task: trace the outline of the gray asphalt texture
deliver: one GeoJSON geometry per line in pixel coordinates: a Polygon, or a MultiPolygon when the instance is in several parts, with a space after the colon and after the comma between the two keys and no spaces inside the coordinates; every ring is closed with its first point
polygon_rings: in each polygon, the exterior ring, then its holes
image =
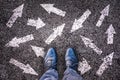
{"type": "Polygon", "coordinates": [[[86,72],[83,76],[84,80],[120,80],[120,27],[120,0],[0,0],[0,80],[38,80],[42,75],[45,72],[43,63],[43,59],[44,58],[40,57],[37,58],[35,54],[32,50],[30,46],[31,45],[33,45],[46,48],[45,49],[45,53],[51,47],[55,47],[58,57],[58,62],[57,66],[59,75],[59,80],[61,80],[66,67],[65,66],[65,62],[64,57],[66,50],[70,47],[74,48],[75,51],[79,59],[79,61],[82,61],[83,56],[88,61],[92,68],[90,71],[86,72]],[[114,50],[115,54],[113,60],[113,64],[105,71],[101,77],[100,77],[96,75],[96,71],[97,71],[102,62],[101,58],[103,58],[107,55],[113,52],[114,50]],[[29,63],[39,75],[37,76],[22,73],[21,69],[9,63],[9,59],[13,58],[25,64],[29,63]],[[35,38],[33,41],[30,41],[22,44],[21,43],[19,48],[6,47],[5,44],[9,42],[12,38],[17,37],[22,37],[31,34],[33,34],[35,38]],[[75,19],[78,19],[88,8],[92,13],[90,16],[83,24],[84,27],[72,33],[70,33],[71,28],[75,19]],[[25,3],[22,17],[17,19],[12,28],[8,28],[6,25],[7,22],[13,13],[12,10],[24,3],[24,5],[25,3]],[[39,5],[43,3],[54,3],[56,7],[62,10],[67,12],[65,17],[61,17],[53,13],[49,14],[39,5]],[[53,31],[52,29],[64,23],[66,24],[64,29],[63,32],[62,36],[58,37],[49,45],[46,44],[45,41],[53,31]],[[85,36],[93,40],[96,45],[101,49],[102,49],[103,53],[101,56],[97,55],[91,48],[85,46],[80,36],[81,35],[85,36]],[[28,26],[27,23],[28,18],[37,19],[39,16],[46,24],[47,25],[42,28],[36,31],[35,27],[28,26]],[[112,24],[115,29],[117,34],[115,36],[113,45],[107,45],[106,38],[107,40],[107,36],[105,33],[110,24],[112,24]],[[100,11],[104,9],[109,3],[110,5],[110,9],[109,16],[105,18],[104,22],[103,23],[100,28],[99,28],[95,26],[100,16],[100,11]]]}

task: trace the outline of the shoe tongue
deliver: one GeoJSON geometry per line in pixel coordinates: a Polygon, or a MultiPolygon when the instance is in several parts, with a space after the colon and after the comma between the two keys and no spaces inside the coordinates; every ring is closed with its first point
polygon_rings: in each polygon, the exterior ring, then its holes
{"type": "Polygon", "coordinates": [[[50,61],[50,60],[46,62],[50,65],[48,66],[50,66],[52,62],[52,60],[50,61]]]}
{"type": "Polygon", "coordinates": [[[46,60],[47,61],[52,61],[54,59],[51,57],[46,60]]]}
{"type": "Polygon", "coordinates": [[[69,60],[66,61],[66,66],[68,66],[72,65],[72,62],[69,60]]]}
{"type": "Polygon", "coordinates": [[[50,59],[46,61],[47,66],[52,66],[52,59],[50,59]]]}

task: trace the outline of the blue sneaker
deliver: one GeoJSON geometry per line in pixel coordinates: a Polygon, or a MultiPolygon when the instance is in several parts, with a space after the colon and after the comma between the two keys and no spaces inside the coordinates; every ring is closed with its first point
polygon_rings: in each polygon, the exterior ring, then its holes
{"type": "Polygon", "coordinates": [[[78,65],[78,61],[77,57],[76,57],[74,52],[72,48],[68,48],[65,56],[66,66],[71,68],[75,70],[77,70],[78,65]]]}
{"type": "Polygon", "coordinates": [[[48,69],[52,68],[50,69],[56,69],[57,67],[57,58],[55,50],[52,48],[50,48],[47,53],[44,59],[45,65],[46,68],[48,69]]]}

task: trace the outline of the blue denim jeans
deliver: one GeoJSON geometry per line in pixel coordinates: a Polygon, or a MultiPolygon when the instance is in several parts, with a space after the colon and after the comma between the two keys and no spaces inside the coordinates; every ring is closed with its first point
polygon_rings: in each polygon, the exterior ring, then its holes
{"type": "MultiPolygon", "coordinates": [[[[64,74],[64,76],[62,80],[83,80],[83,79],[76,71],[71,68],[68,67],[65,71],[64,74]]],[[[40,79],[41,80],[58,80],[58,72],[54,69],[50,69],[46,71],[40,79]]]]}

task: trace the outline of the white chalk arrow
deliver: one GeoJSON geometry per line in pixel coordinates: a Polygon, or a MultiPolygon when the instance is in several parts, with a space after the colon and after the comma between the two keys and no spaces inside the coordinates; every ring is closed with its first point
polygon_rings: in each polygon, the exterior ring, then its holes
{"type": "Polygon", "coordinates": [[[82,75],[89,71],[91,68],[91,66],[90,66],[85,58],[84,57],[82,62],[79,62],[78,69],[78,71],[80,71],[82,75]]]}
{"type": "Polygon", "coordinates": [[[38,75],[37,71],[36,73],[35,71],[29,64],[25,65],[22,63],[12,58],[11,58],[9,62],[10,63],[18,67],[23,70],[23,74],[24,73],[35,75],[38,75]]]}
{"type": "Polygon", "coordinates": [[[62,32],[64,28],[65,24],[63,24],[59,26],[58,27],[53,29],[55,31],[46,39],[45,43],[47,44],[50,44],[57,36],[61,36],[62,34],[62,32]]]}
{"type": "Polygon", "coordinates": [[[13,38],[10,42],[9,40],[9,43],[6,44],[7,47],[11,47],[9,46],[14,47],[19,47],[19,44],[24,43],[30,41],[34,39],[33,35],[31,34],[32,35],[28,35],[24,37],[18,38],[17,37],[13,38]]]}
{"type": "Polygon", "coordinates": [[[78,29],[83,27],[83,25],[82,25],[89,16],[91,13],[91,11],[87,9],[83,14],[78,20],[76,18],[73,24],[71,32],[73,32],[77,30],[78,30],[78,29]]]}
{"type": "Polygon", "coordinates": [[[52,12],[60,16],[64,17],[66,13],[66,12],[54,7],[54,4],[39,4],[50,14],[52,12]]]}
{"type": "Polygon", "coordinates": [[[112,25],[112,23],[107,30],[106,33],[107,35],[108,33],[107,44],[113,44],[114,34],[116,34],[115,30],[112,25]]]}
{"type": "Polygon", "coordinates": [[[102,24],[105,17],[106,16],[110,15],[109,14],[109,9],[110,5],[106,6],[101,12],[101,15],[96,25],[98,27],[100,27],[102,24]]]}
{"type": "Polygon", "coordinates": [[[28,19],[27,25],[33,26],[37,27],[36,28],[37,31],[38,29],[43,27],[44,25],[45,27],[45,24],[39,17],[38,20],[30,19],[28,19]]]}
{"type": "Polygon", "coordinates": [[[111,65],[112,65],[112,61],[114,53],[114,52],[110,54],[103,59],[104,62],[102,63],[96,73],[98,76],[101,76],[106,69],[111,65]]]}
{"type": "Polygon", "coordinates": [[[31,45],[32,50],[33,50],[38,58],[40,56],[44,58],[45,52],[44,53],[44,48],[40,47],[34,46],[31,45]]]}
{"type": "Polygon", "coordinates": [[[103,54],[102,53],[102,50],[97,47],[93,42],[93,40],[90,40],[90,39],[83,36],[81,36],[81,37],[83,41],[86,46],[86,47],[90,47],[91,48],[99,55],[103,54]]]}
{"type": "Polygon", "coordinates": [[[8,25],[6,26],[11,28],[16,20],[17,20],[18,17],[22,17],[23,9],[24,4],[21,5],[12,11],[14,12],[12,16],[10,18],[6,25],[8,25]]]}

